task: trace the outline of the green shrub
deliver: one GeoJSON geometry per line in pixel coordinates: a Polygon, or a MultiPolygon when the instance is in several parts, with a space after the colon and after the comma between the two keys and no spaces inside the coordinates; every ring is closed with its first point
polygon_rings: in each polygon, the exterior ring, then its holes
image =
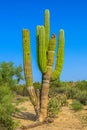
{"type": "Polygon", "coordinates": [[[51,99],[50,98],[48,105],[48,115],[51,117],[56,117],[60,109],[60,103],[59,103],[57,98],[55,97],[51,99]]]}
{"type": "Polygon", "coordinates": [[[58,94],[56,97],[58,101],[59,102],[61,107],[64,106],[68,105],[67,98],[65,94],[58,94]]]}
{"type": "Polygon", "coordinates": [[[24,79],[22,75],[22,71],[23,71],[21,66],[15,67],[13,62],[3,62],[1,63],[0,64],[0,85],[6,84],[7,83],[10,88],[11,86],[11,88],[17,85],[20,81],[21,80],[23,80],[24,79]]]}
{"type": "Polygon", "coordinates": [[[87,91],[87,81],[83,80],[84,81],[80,81],[76,82],[76,86],[75,87],[82,91],[87,91]]]}
{"type": "Polygon", "coordinates": [[[78,100],[78,101],[84,105],[87,105],[87,92],[85,91],[77,91],[79,92],[74,95],[74,99],[78,100]]]}
{"type": "Polygon", "coordinates": [[[84,87],[84,89],[80,88],[79,89],[79,85],[78,87],[76,86],[72,87],[71,88],[69,87],[67,88],[66,95],[68,99],[76,99],[77,100],[84,105],[86,105],[87,103],[87,91],[86,91],[84,87]]]}
{"type": "Polygon", "coordinates": [[[22,95],[26,95],[26,89],[25,85],[15,85],[17,86],[13,87],[12,92],[13,90],[16,94],[20,95],[24,96],[22,95]]]}
{"type": "Polygon", "coordinates": [[[82,109],[83,109],[83,105],[78,101],[76,100],[75,99],[71,105],[71,107],[74,111],[78,111],[82,109]]]}
{"type": "Polygon", "coordinates": [[[50,98],[57,96],[59,94],[66,94],[66,87],[51,87],[49,93],[49,97],[52,97],[50,98]]]}
{"type": "Polygon", "coordinates": [[[57,115],[59,111],[62,106],[66,106],[67,104],[67,98],[65,94],[58,94],[54,97],[53,97],[49,100],[48,107],[48,112],[50,117],[56,117],[56,115],[57,115]]]}
{"type": "Polygon", "coordinates": [[[54,87],[50,88],[49,92],[49,96],[50,98],[55,97],[58,93],[57,92],[58,88],[55,87],[53,88],[54,87]]]}
{"type": "Polygon", "coordinates": [[[64,87],[59,87],[56,92],[59,94],[65,94],[66,92],[66,88],[64,87]]]}
{"type": "Polygon", "coordinates": [[[16,111],[16,109],[14,105],[12,105],[12,100],[13,102],[14,95],[8,86],[0,86],[0,126],[2,126],[6,127],[6,130],[13,130],[15,126],[15,124],[12,118],[12,114],[16,111]]]}
{"type": "Polygon", "coordinates": [[[74,95],[77,93],[79,93],[79,89],[75,87],[67,87],[66,90],[66,95],[68,99],[74,99],[74,95]]]}

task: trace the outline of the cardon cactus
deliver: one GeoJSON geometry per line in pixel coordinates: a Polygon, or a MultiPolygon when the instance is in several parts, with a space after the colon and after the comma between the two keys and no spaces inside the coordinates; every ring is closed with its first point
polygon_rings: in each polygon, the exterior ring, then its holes
{"type": "Polygon", "coordinates": [[[56,80],[60,75],[62,70],[64,59],[64,30],[61,29],[59,33],[58,44],[58,50],[56,56],[56,64],[54,69],[53,70],[54,59],[56,44],[56,36],[57,35],[53,34],[50,39],[50,13],[48,9],[46,9],[45,12],[44,22],[44,26],[42,26],[38,25],[36,28],[36,32],[37,56],[37,60],[39,68],[42,74],[42,87],[39,97],[38,95],[34,89],[33,85],[32,74],[31,60],[30,53],[30,38],[29,31],[27,30],[23,30],[23,41],[24,63],[24,68],[26,83],[31,100],[34,106],[35,110],[38,114],[39,121],[41,121],[41,122],[45,120],[47,116],[47,109],[48,101],[49,85],[51,80],[56,80]]]}

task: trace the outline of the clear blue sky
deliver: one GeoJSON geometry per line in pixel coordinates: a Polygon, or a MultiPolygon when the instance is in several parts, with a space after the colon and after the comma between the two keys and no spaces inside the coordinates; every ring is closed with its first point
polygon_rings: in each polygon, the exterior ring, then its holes
{"type": "Polygon", "coordinates": [[[12,61],[16,64],[14,65],[20,65],[20,63],[23,67],[23,63],[22,42],[22,28],[27,28],[30,30],[31,40],[31,53],[32,57],[33,75],[34,81],[40,81],[41,79],[41,74],[38,68],[36,60],[36,39],[35,35],[36,29],[36,25],[43,24],[44,20],[44,12],[45,8],[50,10],[51,20],[51,34],[55,32],[58,37],[59,29],[63,28],[65,31],[65,58],[63,70],[60,78],[64,81],[68,81],[73,80],[73,81],[82,80],[84,79],[87,80],[87,1],[85,0],[3,0],[1,1],[0,2],[0,62],[5,61],[12,61]]]}

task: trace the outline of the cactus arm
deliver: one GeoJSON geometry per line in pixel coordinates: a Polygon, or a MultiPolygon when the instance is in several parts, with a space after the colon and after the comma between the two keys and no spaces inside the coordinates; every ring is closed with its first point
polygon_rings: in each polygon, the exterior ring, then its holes
{"type": "Polygon", "coordinates": [[[28,30],[24,29],[23,29],[22,33],[23,43],[23,52],[24,66],[24,72],[26,83],[26,85],[29,96],[30,99],[32,104],[34,105],[34,108],[37,116],[39,113],[39,107],[41,106],[38,106],[38,101],[39,101],[36,94],[35,90],[33,86],[32,70],[31,60],[30,49],[30,32],[28,30]]]}
{"type": "Polygon", "coordinates": [[[38,27],[37,30],[37,47],[38,45],[37,49],[38,53],[37,51],[38,55],[37,53],[38,61],[38,65],[40,69],[41,72],[44,73],[47,71],[47,60],[46,55],[45,42],[45,31],[44,26],[40,26],[42,27],[38,27]],[[38,34],[39,32],[39,36],[38,34]]]}
{"type": "Polygon", "coordinates": [[[39,60],[39,31],[41,27],[39,24],[36,28],[36,49],[37,61],[39,69],[40,69],[39,60]]]}
{"type": "Polygon", "coordinates": [[[49,42],[50,34],[50,13],[48,9],[45,10],[44,21],[45,33],[45,41],[46,51],[48,51],[49,42]]]}
{"type": "Polygon", "coordinates": [[[56,61],[56,64],[54,72],[53,71],[52,76],[51,79],[53,80],[57,80],[55,79],[59,78],[60,75],[63,67],[64,59],[64,30],[61,29],[59,34],[58,45],[58,49],[56,61]]]}
{"type": "Polygon", "coordinates": [[[32,72],[31,61],[30,48],[30,32],[27,30],[23,29],[22,33],[23,37],[23,49],[24,63],[24,71],[26,83],[26,86],[33,86],[32,72]]]}

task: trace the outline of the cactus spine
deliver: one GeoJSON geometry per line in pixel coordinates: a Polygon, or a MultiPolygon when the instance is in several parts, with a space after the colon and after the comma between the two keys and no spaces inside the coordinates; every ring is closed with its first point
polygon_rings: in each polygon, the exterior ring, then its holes
{"type": "Polygon", "coordinates": [[[30,48],[30,36],[28,31],[27,30],[23,30],[23,38],[24,62],[24,69],[25,73],[26,85],[28,86],[28,90],[30,97],[35,109],[36,113],[38,116],[40,122],[44,121],[46,119],[47,115],[47,113],[48,97],[50,82],[50,80],[56,80],[60,75],[62,70],[64,58],[64,30],[60,30],[58,42],[59,43],[57,55],[56,60],[56,65],[54,70],[53,71],[54,57],[56,45],[56,36],[54,33],[50,39],[50,14],[49,10],[45,10],[44,21],[44,26],[37,26],[36,30],[36,34],[37,50],[37,60],[39,68],[42,74],[42,83],[41,96],[37,94],[40,92],[36,93],[33,87],[32,71],[31,66],[30,48]]]}

